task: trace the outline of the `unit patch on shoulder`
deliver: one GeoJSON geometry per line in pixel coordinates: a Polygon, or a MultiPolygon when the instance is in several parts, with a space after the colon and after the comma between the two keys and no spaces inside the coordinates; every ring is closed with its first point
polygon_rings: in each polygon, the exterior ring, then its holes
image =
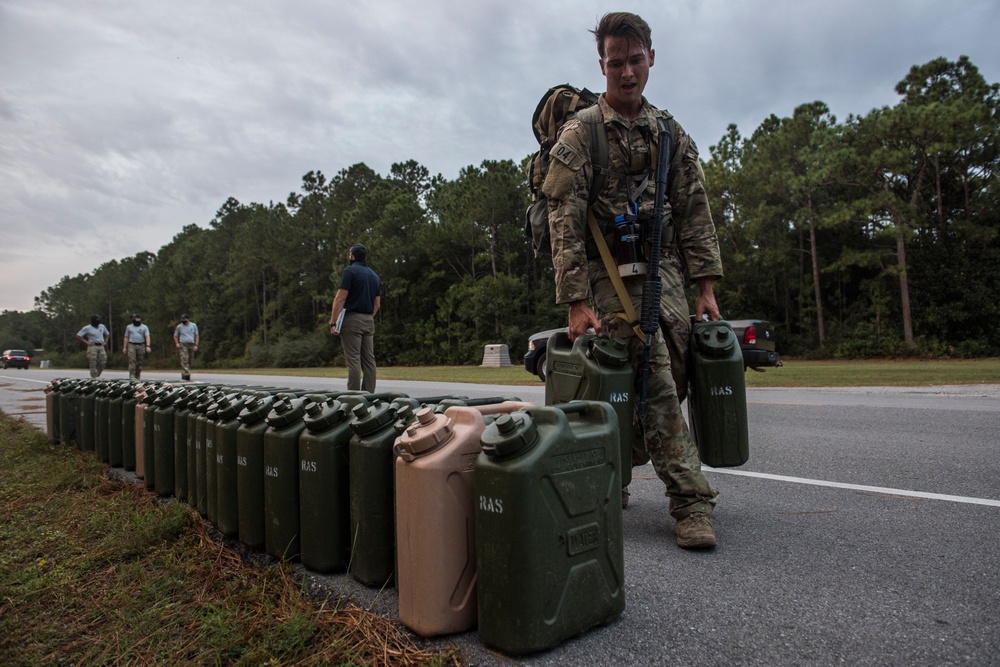
{"type": "Polygon", "coordinates": [[[550,152],[551,157],[561,162],[571,169],[575,171],[581,168],[584,164],[585,160],[572,148],[561,141],[553,146],[550,152]]]}

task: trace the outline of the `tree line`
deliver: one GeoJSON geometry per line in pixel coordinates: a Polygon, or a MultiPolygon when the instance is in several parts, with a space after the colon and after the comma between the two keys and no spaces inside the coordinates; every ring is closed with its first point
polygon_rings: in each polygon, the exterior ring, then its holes
{"type": "MultiPolygon", "coordinates": [[[[953,62],[940,58],[913,68],[896,87],[899,103],[839,122],[821,101],[803,104],[789,117],[770,116],[747,138],[732,124],[703,164],[726,274],[715,290],[724,316],[768,318],[778,331],[779,350],[786,355],[862,357],[900,355],[989,357],[1000,354],[1000,255],[997,175],[1000,164],[1000,85],[987,83],[968,57],[953,62]]],[[[263,204],[226,200],[206,228],[190,224],[158,251],[107,262],[89,273],[65,277],[36,297],[34,312],[0,314],[0,345],[44,349],[48,358],[81,353],[74,333],[95,313],[101,313],[118,343],[133,312],[141,312],[154,337],[154,357],[173,356],[172,331],[181,313],[189,313],[202,331],[201,360],[206,366],[318,366],[340,362],[340,342],[328,333],[329,310],[351,244],[362,241],[369,248],[369,264],[383,280],[382,308],[377,322],[376,353],[380,365],[478,364],[486,343],[506,343],[516,364],[532,332],[565,324],[565,309],[555,305],[551,261],[534,257],[523,231],[523,215],[530,196],[523,172],[528,159],[485,161],[448,181],[413,161],[394,164],[385,176],[359,162],[329,178],[319,171],[308,172],[284,202],[263,204]]]]}

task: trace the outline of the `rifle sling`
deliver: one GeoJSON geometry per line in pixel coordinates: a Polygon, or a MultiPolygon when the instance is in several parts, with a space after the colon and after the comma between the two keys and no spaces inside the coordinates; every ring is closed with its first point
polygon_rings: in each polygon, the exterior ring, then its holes
{"type": "Polygon", "coordinates": [[[625,287],[607,244],[592,211],[588,207],[588,224],[595,243],[599,251],[605,267],[625,312],[615,313],[616,317],[626,322],[645,345],[646,336],[641,329],[641,324],[637,317],[630,297],[625,287]]]}

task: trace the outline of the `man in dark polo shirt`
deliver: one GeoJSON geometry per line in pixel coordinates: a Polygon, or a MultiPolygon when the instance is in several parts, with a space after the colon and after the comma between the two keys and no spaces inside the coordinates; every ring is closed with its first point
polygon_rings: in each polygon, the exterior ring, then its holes
{"type": "Polygon", "coordinates": [[[378,276],[366,263],[367,250],[363,244],[355,244],[349,251],[350,264],[342,273],[340,285],[332,305],[330,328],[332,334],[341,336],[346,364],[348,369],[348,390],[362,390],[374,394],[376,383],[376,366],[374,352],[374,317],[379,309],[381,282],[378,276]]]}

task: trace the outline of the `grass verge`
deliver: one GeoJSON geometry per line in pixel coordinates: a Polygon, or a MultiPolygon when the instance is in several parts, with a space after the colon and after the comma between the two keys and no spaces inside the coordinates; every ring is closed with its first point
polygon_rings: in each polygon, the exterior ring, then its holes
{"type": "Polygon", "coordinates": [[[0,415],[0,665],[80,664],[225,665],[458,665],[457,650],[436,653],[420,650],[397,624],[345,602],[315,603],[305,598],[287,567],[247,565],[233,552],[212,540],[198,514],[183,503],[162,501],[139,485],[108,480],[104,465],[88,454],[52,443],[32,425],[0,415]]]}
{"type": "MultiPolygon", "coordinates": [[[[820,361],[786,360],[783,366],[759,372],[748,370],[745,375],[748,387],[881,386],[911,386],[1000,384],[1000,359],[988,358],[972,360],[925,360],[820,361]]],[[[387,367],[378,369],[379,379],[467,383],[480,383],[513,386],[541,386],[542,382],[519,366],[497,368],[470,366],[430,366],[426,367],[387,367]]],[[[346,378],[346,370],[342,368],[307,368],[303,369],[249,369],[211,370],[206,372],[284,376],[346,378]]]]}
{"type": "Polygon", "coordinates": [[[749,370],[745,373],[748,387],[849,387],[872,386],[922,386],[1000,384],[1000,359],[988,358],[973,360],[884,360],[818,361],[788,360],[781,367],[769,369],[762,373],[749,370]]]}

